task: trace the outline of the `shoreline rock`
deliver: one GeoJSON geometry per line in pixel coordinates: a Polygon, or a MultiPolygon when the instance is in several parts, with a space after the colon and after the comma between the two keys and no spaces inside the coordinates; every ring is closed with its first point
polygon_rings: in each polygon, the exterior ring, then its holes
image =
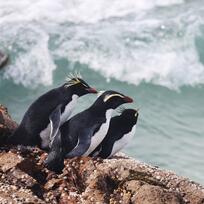
{"type": "Polygon", "coordinates": [[[0,104],[0,148],[1,146],[1,145],[5,143],[6,138],[11,134],[13,133],[13,132],[17,127],[17,123],[14,121],[13,121],[11,117],[8,113],[7,108],[0,104]]]}
{"type": "Polygon", "coordinates": [[[0,52],[0,69],[4,67],[7,63],[9,58],[7,54],[6,54],[1,51],[0,52]]]}
{"type": "MultiPolygon", "coordinates": [[[[170,171],[160,169],[138,161],[123,154],[119,154],[111,159],[106,159],[83,157],[70,159],[65,161],[65,167],[62,174],[58,175],[50,171],[45,168],[43,162],[47,154],[37,148],[34,148],[21,152],[15,147],[4,146],[0,151],[0,203],[47,203],[74,204],[78,203],[85,204],[94,203],[102,204],[107,203],[116,204],[120,203],[127,204],[131,203],[144,204],[204,204],[204,188],[200,185],[186,178],[181,177],[170,171]]],[[[10,117],[8,116],[8,123],[15,124],[10,126],[11,128],[10,133],[16,128],[16,123],[12,123],[10,117]]],[[[2,115],[8,115],[7,110],[2,108],[0,110],[7,111],[2,115]]],[[[4,121],[3,127],[7,126],[4,121]]]]}

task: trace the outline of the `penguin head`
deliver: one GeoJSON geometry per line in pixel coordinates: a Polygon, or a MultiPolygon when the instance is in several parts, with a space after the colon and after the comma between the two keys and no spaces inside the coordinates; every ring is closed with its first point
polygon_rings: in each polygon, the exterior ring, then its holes
{"type": "Polygon", "coordinates": [[[85,94],[92,93],[97,93],[97,90],[96,89],[91,87],[81,78],[77,77],[72,77],[74,78],[69,78],[65,84],[64,85],[65,89],[66,89],[70,91],[70,89],[72,93],[77,95],[80,96],[87,95],[85,94]]]}
{"type": "Polygon", "coordinates": [[[126,109],[122,110],[122,111],[120,116],[124,118],[122,119],[125,119],[125,121],[132,122],[134,124],[136,124],[138,119],[139,114],[138,111],[139,110],[134,109],[126,109]]]}
{"type": "Polygon", "coordinates": [[[115,91],[109,90],[110,91],[106,91],[101,94],[96,101],[97,104],[102,104],[104,105],[106,109],[115,109],[119,106],[125,103],[132,103],[133,101],[133,99],[120,93],[115,91]]]}

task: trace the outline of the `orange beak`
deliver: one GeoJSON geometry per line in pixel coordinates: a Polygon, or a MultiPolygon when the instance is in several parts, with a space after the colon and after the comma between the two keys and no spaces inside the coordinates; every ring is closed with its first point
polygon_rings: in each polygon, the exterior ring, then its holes
{"type": "Polygon", "coordinates": [[[90,93],[98,93],[96,89],[94,88],[87,88],[86,90],[90,93]]]}
{"type": "Polygon", "coordinates": [[[133,101],[133,99],[127,96],[125,96],[124,99],[125,102],[128,103],[132,103],[133,101]]]}

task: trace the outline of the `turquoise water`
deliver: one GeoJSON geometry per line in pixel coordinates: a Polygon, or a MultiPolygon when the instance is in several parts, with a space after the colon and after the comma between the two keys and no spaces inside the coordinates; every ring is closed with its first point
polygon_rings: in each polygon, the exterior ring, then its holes
{"type": "MultiPolygon", "coordinates": [[[[9,66],[0,72],[0,102],[8,107],[12,117],[19,122],[29,105],[40,95],[50,89],[63,83],[67,74],[76,70],[80,71],[86,81],[100,90],[112,89],[117,90],[134,98],[135,103],[125,107],[140,107],[140,115],[134,140],[129,145],[124,151],[130,155],[142,161],[165,168],[173,170],[182,175],[204,184],[204,118],[204,14],[204,2],[200,0],[137,0],[115,0],[111,1],[105,0],[96,1],[90,0],[57,0],[53,2],[46,0],[39,0],[34,2],[30,0],[22,0],[17,2],[13,0],[0,0],[0,49],[9,53],[11,57],[9,66]]],[[[88,95],[80,99],[76,112],[83,110],[95,100],[95,96],[88,95]]]]}

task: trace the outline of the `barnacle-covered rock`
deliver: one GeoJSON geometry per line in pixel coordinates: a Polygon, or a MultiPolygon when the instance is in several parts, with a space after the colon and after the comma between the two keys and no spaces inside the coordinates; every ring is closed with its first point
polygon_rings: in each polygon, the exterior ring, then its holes
{"type": "MultiPolygon", "coordinates": [[[[84,157],[65,160],[65,167],[62,173],[58,175],[48,170],[44,166],[44,161],[47,155],[41,150],[37,148],[31,148],[26,151],[20,151],[15,147],[3,146],[0,151],[0,203],[10,204],[11,203],[24,203],[75,204],[120,204],[173,204],[204,204],[204,188],[200,185],[186,178],[181,177],[172,172],[148,165],[127,156],[123,154],[119,154],[110,159],[104,159],[84,157]]],[[[7,127],[8,132],[2,134],[8,135],[15,129],[16,123],[12,121],[5,108],[1,108],[4,120],[3,127],[7,127]]]]}
{"type": "Polygon", "coordinates": [[[7,108],[0,104],[0,148],[1,146],[1,145],[5,143],[5,141],[8,136],[9,135],[13,133],[13,132],[17,127],[17,123],[11,119],[10,115],[8,113],[7,108]]]}

